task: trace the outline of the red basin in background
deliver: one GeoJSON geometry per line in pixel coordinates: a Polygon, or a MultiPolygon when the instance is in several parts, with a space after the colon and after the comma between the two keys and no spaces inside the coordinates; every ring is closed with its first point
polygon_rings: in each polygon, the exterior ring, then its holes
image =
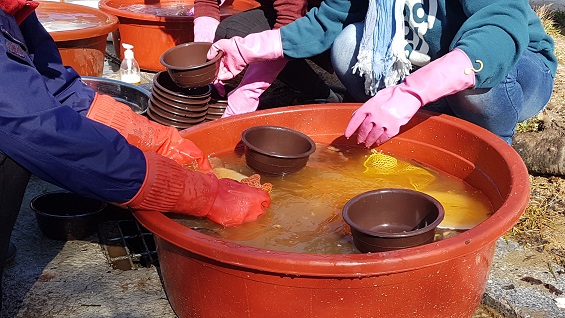
{"type": "MultiPolygon", "coordinates": [[[[160,57],[162,53],[176,45],[193,41],[193,16],[160,16],[152,14],[128,11],[127,7],[133,5],[159,5],[163,6],[181,4],[192,7],[194,0],[185,0],[181,1],[171,0],[160,1],[156,0],[100,0],[99,5],[100,10],[117,17],[120,23],[117,31],[112,33],[115,51],[121,61],[124,57],[124,49],[120,43],[127,43],[134,46],[135,58],[142,69],[155,72],[166,70],[160,62],[160,57]]],[[[221,20],[236,13],[251,9],[258,6],[258,2],[251,0],[227,0],[220,10],[221,20]]]]}
{"type": "Polygon", "coordinates": [[[103,74],[105,53],[108,34],[112,32],[118,28],[118,19],[114,16],[105,13],[98,9],[76,4],[60,2],[41,1],[36,11],[39,20],[46,28],[55,41],[62,58],[63,64],[73,67],[78,74],[82,76],[90,76],[101,77],[103,74]]]}
{"type": "MultiPolygon", "coordinates": [[[[416,160],[461,179],[480,190],[491,200],[495,214],[479,225],[454,237],[414,248],[370,254],[330,255],[304,254],[273,251],[248,247],[214,238],[187,228],[161,213],[135,212],[136,218],[155,235],[164,286],[173,309],[179,317],[349,317],[471,317],[480,304],[494,254],[496,240],[515,224],[525,209],[529,199],[529,180],[527,170],[520,157],[512,148],[490,132],[457,118],[421,111],[402,129],[400,134],[379,148],[386,152],[416,160]]],[[[254,125],[273,125],[284,126],[304,132],[317,142],[339,145],[355,145],[355,136],[347,140],[342,135],[353,111],[360,106],[355,103],[297,106],[256,112],[200,124],[184,131],[185,137],[191,139],[206,153],[233,151],[243,130],[254,125]]]]}

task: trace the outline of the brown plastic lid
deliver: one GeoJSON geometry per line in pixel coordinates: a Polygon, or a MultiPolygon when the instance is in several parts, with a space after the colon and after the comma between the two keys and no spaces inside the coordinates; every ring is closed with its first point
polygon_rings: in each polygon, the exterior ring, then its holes
{"type": "Polygon", "coordinates": [[[41,1],[36,11],[39,20],[56,42],[82,39],[106,35],[110,33],[118,28],[118,21],[117,17],[106,13],[98,9],[76,4],[61,2],[41,1]]]}

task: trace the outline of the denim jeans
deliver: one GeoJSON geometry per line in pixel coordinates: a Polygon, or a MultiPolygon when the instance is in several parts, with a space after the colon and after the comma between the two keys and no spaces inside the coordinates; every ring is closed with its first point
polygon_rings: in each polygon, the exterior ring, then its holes
{"type": "MultiPolygon", "coordinates": [[[[441,99],[424,107],[426,109],[455,116],[478,125],[489,130],[510,144],[517,124],[538,114],[546,105],[550,98],[553,90],[554,79],[549,69],[536,53],[526,50],[515,65],[497,86],[490,89],[468,89],[441,99]]],[[[356,23],[346,27],[334,42],[331,53],[332,63],[338,77],[354,99],[360,102],[366,102],[371,96],[365,94],[363,78],[357,74],[353,74],[352,69],[357,60],[357,55],[363,32],[364,23],[356,23]]]]}
{"type": "Polygon", "coordinates": [[[2,276],[12,231],[18,215],[29,179],[31,175],[30,172],[25,169],[1,152],[0,153],[0,314],[2,310],[2,293],[1,288],[2,276]]]}

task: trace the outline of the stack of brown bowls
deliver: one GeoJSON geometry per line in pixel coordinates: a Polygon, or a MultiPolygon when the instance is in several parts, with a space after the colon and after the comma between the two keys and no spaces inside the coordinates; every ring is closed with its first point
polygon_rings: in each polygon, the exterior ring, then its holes
{"type": "Polygon", "coordinates": [[[151,119],[164,125],[173,126],[179,129],[184,129],[203,122],[206,118],[208,111],[208,104],[211,99],[211,85],[193,88],[183,88],[176,85],[172,80],[166,70],[158,73],[154,76],[152,92],[147,111],[147,116],[151,119]]]}
{"type": "Polygon", "coordinates": [[[221,118],[228,104],[227,100],[224,100],[212,99],[209,105],[207,113],[205,117],[206,122],[207,121],[212,121],[221,118]]]}

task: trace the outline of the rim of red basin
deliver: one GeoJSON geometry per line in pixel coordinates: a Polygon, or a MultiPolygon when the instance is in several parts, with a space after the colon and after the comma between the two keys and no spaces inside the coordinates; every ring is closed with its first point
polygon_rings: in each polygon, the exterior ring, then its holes
{"type": "MultiPolygon", "coordinates": [[[[153,14],[133,12],[131,11],[120,9],[120,6],[127,4],[144,4],[143,0],[100,0],[99,4],[99,8],[105,12],[120,17],[139,20],[159,22],[184,21],[192,21],[195,17],[188,15],[180,16],[182,15],[158,16],[153,14]]],[[[239,11],[245,11],[257,7],[258,3],[252,0],[237,0],[230,6],[239,11]]],[[[223,18],[233,15],[233,13],[224,13],[220,12],[220,17],[223,18]]],[[[158,3],[171,3],[175,4],[176,0],[170,0],[166,1],[161,1],[158,3]]],[[[182,4],[194,4],[190,0],[182,4]]]]}
{"type": "Polygon", "coordinates": [[[52,14],[59,14],[80,16],[81,19],[87,19],[97,26],[87,25],[83,28],[59,31],[48,32],[56,42],[87,39],[102,36],[106,36],[118,28],[118,18],[112,15],[106,13],[98,9],[71,3],[47,1],[41,1],[36,11],[39,20],[41,21],[43,16],[48,16],[52,14]]]}

